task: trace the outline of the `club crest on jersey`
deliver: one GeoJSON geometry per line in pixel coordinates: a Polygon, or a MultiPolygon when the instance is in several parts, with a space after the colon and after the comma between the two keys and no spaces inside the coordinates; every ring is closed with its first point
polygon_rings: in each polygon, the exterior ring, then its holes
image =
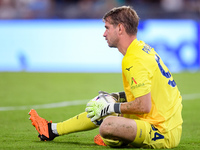
{"type": "Polygon", "coordinates": [[[150,53],[152,48],[147,44],[146,43],[142,49],[142,50],[148,54],[150,53]]]}

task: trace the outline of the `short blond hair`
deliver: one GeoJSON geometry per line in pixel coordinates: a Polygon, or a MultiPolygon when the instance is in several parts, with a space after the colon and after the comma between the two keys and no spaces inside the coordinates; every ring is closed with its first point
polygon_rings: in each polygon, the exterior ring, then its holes
{"type": "Polygon", "coordinates": [[[136,35],[138,30],[139,18],[135,10],[129,6],[120,6],[122,7],[117,7],[112,9],[104,15],[103,19],[104,23],[106,21],[115,26],[116,26],[121,23],[122,24],[123,24],[125,28],[125,32],[126,30],[127,34],[132,35],[136,35]]]}

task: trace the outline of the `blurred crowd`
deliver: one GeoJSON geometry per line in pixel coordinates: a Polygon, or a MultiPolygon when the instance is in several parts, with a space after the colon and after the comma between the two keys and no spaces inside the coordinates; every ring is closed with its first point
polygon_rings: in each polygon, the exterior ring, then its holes
{"type": "Polygon", "coordinates": [[[140,18],[143,19],[193,19],[200,20],[200,0],[0,0],[0,19],[97,19],[102,18],[105,12],[109,10],[114,7],[125,5],[129,5],[133,7],[137,11],[140,18]]]}

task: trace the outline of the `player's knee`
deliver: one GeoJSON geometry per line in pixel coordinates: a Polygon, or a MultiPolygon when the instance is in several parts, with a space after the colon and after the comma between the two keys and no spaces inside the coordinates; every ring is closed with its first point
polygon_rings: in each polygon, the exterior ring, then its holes
{"type": "Polygon", "coordinates": [[[115,128],[115,124],[116,126],[115,121],[115,117],[111,116],[109,116],[105,118],[102,123],[99,129],[100,135],[104,138],[110,138],[113,134],[114,131],[113,131],[115,128]]]}

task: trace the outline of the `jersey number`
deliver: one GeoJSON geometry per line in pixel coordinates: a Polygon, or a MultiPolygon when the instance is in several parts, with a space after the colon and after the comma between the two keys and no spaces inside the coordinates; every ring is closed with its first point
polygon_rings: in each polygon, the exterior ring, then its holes
{"type": "MultiPolygon", "coordinates": [[[[153,136],[152,140],[155,141],[159,139],[164,139],[164,136],[157,132],[155,132],[154,134],[154,138],[153,136]]],[[[157,131],[156,127],[155,129],[153,125],[152,128],[154,131],[157,131]]]]}
{"type": "MultiPolygon", "coordinates": [[[[160,57],[159,56],[155,54],[155,58],[159,68],[163,76],[167,78],[171,78],[171,75],[169,71],[166,72],[163,68],[160,62],[160,57]]],[[[168,83],[170,86],[175,87],[176,85],[175,81],[173,80],[169,80],[168,83]]]]}
{"type": "Polygon", "coordinates": [[[164,139],[164,136],[156,132],[155,131],[154,138],[151,139],[154,141],[155,141],[159,139],[164,139]]]}

